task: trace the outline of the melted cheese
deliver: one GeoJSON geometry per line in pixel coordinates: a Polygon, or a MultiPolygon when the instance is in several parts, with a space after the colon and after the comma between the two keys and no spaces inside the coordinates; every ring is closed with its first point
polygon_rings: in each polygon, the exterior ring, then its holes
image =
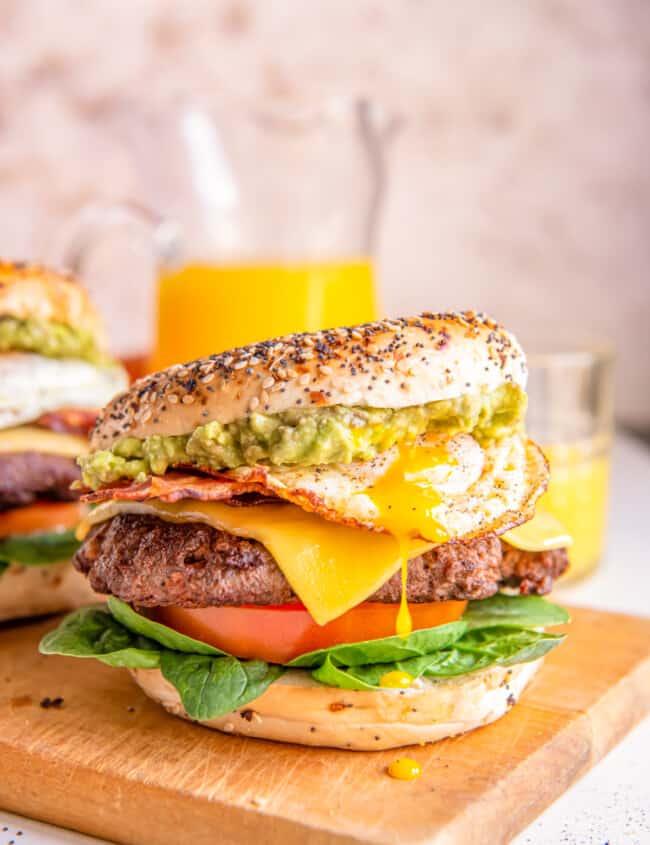
{"type": "Polygon", "coordinates": [[[564,525],[554,516],[542,507],[538,507],[533,518],[529,521],[503,534],[502,539],[507,543],[515,548],[529,552],[540,552],[568,547],[572,545],[573,539],[564,525]]]}
{"type": "MultiPolygon", "coordinates": [[[[201,522],[236,535],[258,540],[270,551],[292,588],[318,624],[324,625],[365,600],[392,576],[399,569],[402,558],[397,540],[389,534],[381,534],[329,522],[296,506],[287,504],[264,504],[251,507],[232,507],[219,502],[203,502],[188,500],[172,504],[152,500],[148,502],[108,502],[97,507],[90,515],[81,532],[88,530],[88,526],[111,518],[118,513],[152,514],[172,522],[201,522]]],[[[414,557],[431,548],[431,544],[413,540],[408,546],[407,557],[414,557]]]]}
{"type": "Polygon", "coordinates": [[[38,453],[59,455],[67,457],[75,457],[88,451],[88,441],[84,437],[68,433],[56,432],[37,426],[26,425],[18,427],[0,430],[0,453],[38,452],[38,453]]]}
{"type": "MultiPolygon", "coordinates": [[[[455,534],[441,519],[443,503],[452,514],[460,499],[468,510],[479,510],[484,499],[477,493],[466,500],[484,464],[484,454],[480,447],[437,438],[435,442],[400,447],[390,465],[364,488],[345,497],[345,508],[352,508],[355,497],[363,497],[373,511],[374,524],[385,532],[372,531],[327,520],[294,504],[264,504],[251,507],[233,507],[223,503],[188,500],[170,504],[155,499],[144,502],[112,501],[99,506],[90,515],[84,529],[124,512],[151,514],[173,522],[201,522],[232,534],[257,540],[269,550],[294,591],[318,624],[324,625],[366,600],[402,567],[402,599],[396,622],[397,633],[405,637],[412,629],[407,600],[407,560],[462,534],[455,534]]],[[[526,542],[514,532],[510,532],[514,542],[526,542]]],[[[506,460],[509,453],[503,450],[502,460],[506,460]]]]}

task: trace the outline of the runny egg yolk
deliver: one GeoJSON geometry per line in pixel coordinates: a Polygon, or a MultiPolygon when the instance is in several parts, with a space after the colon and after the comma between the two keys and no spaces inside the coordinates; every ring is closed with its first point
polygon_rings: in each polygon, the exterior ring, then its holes
{"type": "Polygon", "coordinates": [[[412,622],[407,600],[408,551],[410,543],[417,535],[437,544],[445,543],[450,537],[434,515],[434,511],[441,501],[441,497],[427,476],[428,471],[442,464],[452,465],[456,462],[444,445],[429,446],[425,445],[406,444],[401,446],[397,458],[382,477],[366,492],[379,512],[377,522],[395,537],[399,545],[401,561],[401,574],[402,586],[400,606],[396,622],[396,634],[405,637],[412,632],[412,622]]]}

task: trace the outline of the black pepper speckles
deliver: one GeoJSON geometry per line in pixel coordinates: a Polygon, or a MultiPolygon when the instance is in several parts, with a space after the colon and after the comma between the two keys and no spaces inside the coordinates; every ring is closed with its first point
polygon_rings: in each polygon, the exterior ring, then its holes
{"type": "Polygon", "coordinates": [[[223,396],[226,413],[242,416],[258,408],[272,413],[279,408],[319,406],[330,401],[342,403],[342,396],[362,391],[368,403],[381,401],[381,396],[390,395],[391,383],[401,392],[411,393],[424,376],[434,382],[437,373],[445,372],[440,383],[453,384],[457,367],[449,356],[464,337],[480,337],[488,352],[476,367],[479,374],[486,373],[476,385],[464,380],[466,389],[471,390],[495,379],[512,381],[525,372],[523,357],[517,345],[498,324],[481,313],[467,311],[459,313],[424,313],[416,317],[387,319],[355,326],[280,337],[175,366],[136,382],[132,389],[111,402],[104,411],[93,436],[93,449],[106,448],[113,442],[149,426],[154,412],[163,433],[168,420],[175,420],[180,407],[188,431],[211,418],[219,418],[219,397],[223,396]],[[439,353],[444,355],[444,371],[437,362],[439,353]],[[511,363],[518,358],[522,360],[520,372],[511,363]],[[278,399],[289,390],[287,399],[278,399]]]}

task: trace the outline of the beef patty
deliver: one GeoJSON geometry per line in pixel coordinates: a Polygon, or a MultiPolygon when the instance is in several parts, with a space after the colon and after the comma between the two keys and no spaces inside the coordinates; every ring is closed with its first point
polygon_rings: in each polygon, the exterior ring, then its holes
{"type": "MultiPolygon", "coordinates": [[[[74,559],[75,567],[88,575],[93,590],[114,595],[123,600],[143,607],[171,605],[194,607],[249,604],[280,604],[295,601],[296,597],[270,552],[259,542],[239,537],[200,523],[171,523],[150,515],[120,514],[95,527],[74,559]]],[[[407,589],[409,601],[414,602],[487,598],[504,586],[517,588],[522,593],[546,593],[568,564],[565,550],[529,554],[504,545],[495,534],[488,534],[475,539],[445,543],[409,562],[407,589]]],[[[402,594],[399,571],[368,600],[382,602],[398,602],[402,594]]]]}
{"type": "Polygon", "coordinates": [[[31,504],[36,498],[51,498],[59,500],[74,500],[78,495],[69,489],[71,483],[80,477],[80,471],[71,457],[33,452],[0,454],[0,509],[31,504]]]}

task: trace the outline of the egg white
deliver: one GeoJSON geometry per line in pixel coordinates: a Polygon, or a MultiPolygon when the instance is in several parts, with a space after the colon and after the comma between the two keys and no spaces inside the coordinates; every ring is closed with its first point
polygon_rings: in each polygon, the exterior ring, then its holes
{"type": "MultiPolygon", "coordinates": [[[[418,481],[424,476],[439,495],[439,503],[432,510],[433,516],[451,540],[491,532],[501,533],[532,516],[535,502],[546,486],[548,474],[545,458],[537,446],[518,433],[482,447],[470,434],[460,434],[453,437],[442,435],[426,441],[430,445],[446,444],[449,462],[441,462],[438,455],[431,468],[418,473],[418,481]]],[[[259,481],[278,496],[293,502],[330,520],[381,531],[381,517],[370,490],[398,457],[398,448],[392,448],[371,461],[304,467],[240,467],[225,474],[242,481],[259,481]]],[[[395,496],[408,496],[407,483],[395,487],[395,496]]]]}
{"type": "Polygon", "coordinates": [[[127,387],[126,375],[120,366],[102,367],[76,359],[56,359],[30,353],[5,353],[0,356],[0,429],[16,426],[36,419],[43,414],[65,407],[90,408],[100,408],[116,393],[127,387]]]}

